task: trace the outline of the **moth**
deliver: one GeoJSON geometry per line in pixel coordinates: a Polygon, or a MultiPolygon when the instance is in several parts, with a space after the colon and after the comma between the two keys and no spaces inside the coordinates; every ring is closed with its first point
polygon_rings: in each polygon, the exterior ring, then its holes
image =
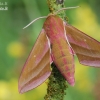
{"type": "Polygon", "coordinates": [[[70,25],[62,19],[56,15],[54,14],[50,14],[46,19],[43,25],[43,27],[39,35],[31,52],[28,58],[25,63],[20,76],[18,86],[20,94],[21,93],[23,93],[34,88],[35,88],[41,84],[50,76],[51,72],[50,66],[53,61],[57,67],[68,83],[72,86],[74,86],[75,82],[74,73],[75,73],[74,56],[76,54],[80,63],[87,66],[100,67],[100,42],[87,35],[74,27],[70,25]]]}

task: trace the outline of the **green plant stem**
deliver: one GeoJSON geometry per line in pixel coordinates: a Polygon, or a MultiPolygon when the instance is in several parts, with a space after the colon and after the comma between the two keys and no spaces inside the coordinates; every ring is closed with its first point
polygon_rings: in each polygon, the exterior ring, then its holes
{"type": "MultiPolygon", "coordinates": [[[[64,100],[64,95],[66,94],[65,90],[66,90],[68,86],[67,87],[66,80],[65,79],[59,71],[54,63],[53,62],[51,66],[52,70],[50,78],[49,76],[49,81],[47,89],[47,93],[44,98],[46,100],[64,100]]],[[[47,0],[48,6],[51,14],[52,13],[53,13],[64,7],[64,0],[47,0]]],[[[63,19],[66,17],[65,14],[65,13],[66,12],[62,11],[57,15],[63,19]]]]}
{"type": "Polygon", "coordinates": [[[64,95],[67,93],[65,91],[67,88],[66,80],[65,79],[59,71],[54,63],[53,62],[51,66],[52,68],[52,72],[50,78],[49,76],[49,81],[47,91],[47,93],[44,98],[46,99],[44,100],[63,100],[64,99],[64,95]]]}
{"type": "MultiPolygon", "coordinates": [[[[64,0],[47,0],[48,5],[50,13],[54,13],[62,8],[64,8],[64,0]]],[[[66,15],[65,16],[65,11],[64,10],[60,12],[57,14],[57,15],[63,19],[65,19],[66,15]]]]}

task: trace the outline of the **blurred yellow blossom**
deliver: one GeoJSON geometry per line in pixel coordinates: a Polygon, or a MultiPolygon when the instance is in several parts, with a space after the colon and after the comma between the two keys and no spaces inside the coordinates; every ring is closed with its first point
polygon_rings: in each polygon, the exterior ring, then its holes
{"type": "Polygon", "coordinates": [[[7,50],[8,54],[13,57],[17,57],[15,58],[23,56],[25,52],[25,48],[23,44],[19,42],[12,42],[8,45],[7,50]]]}
{"type": "Polygon", "coordinates": [[[97,21],[97,19],[94,13],[90,7],[86,4],[79,4],[82,6],[80,8],[76,9],[76,13],[77,17],[75,18],[76,22],[77,23],[74,23],[75,26],[82,31],[85,32],[93,37],[94,35],[94,37],[99,39],[98,34],[100,37],[100,26],[97,21]]]}
{"type": "Polygon", "coordinates": [[[0,81],[0,100],[26,100],[25,97],[25,95],[21,95],[18,93],[17,84],[17,80],[13,79],[10,81],[0,81]]]}
{"type": "Polygon", "coordinates": [[[40,85],[37,89],[38,93],[39,92],[42,90],[41,94],[40,94],[43,98],[43,95],[45,95],[47,90],[45,89],[47,89],[47,85],[45,81],[44,83],[40,85]]]}
{"type": "Polygon", "coordinates": [[[37,100],[38,98],[38,100],[42,98],[44,98],[45,95],[47,90],[47,84],[45,82],[43,83],[35,89],[31,90],[35,93],[33,93],[34,99],[35,100],[37,100]],[[35,91],[36,92],[34,92],[34,91],[35,91]],[[37,96],[37,94],[38,94],[38,95],[37,96]]]}
{"type": "Polygon", "coordinates": [[[89,67],[87,66],[82,65],[77,62],[76,65],[75,75],[75,79],[77,84],[76,83],[76,88],[81,91],[85,92],[88,91],[86,92],[91,91],[92,85],[91,81],[89,77],[90,77],[88,73],[89,69],[89,67]]]}
{"type": "Polygon", "coordinates": [[[7,100],[8,96],[9,98],[9,93],[8,86],[5,82],[1,81],[0,82],[0,100],[7,100]]]}

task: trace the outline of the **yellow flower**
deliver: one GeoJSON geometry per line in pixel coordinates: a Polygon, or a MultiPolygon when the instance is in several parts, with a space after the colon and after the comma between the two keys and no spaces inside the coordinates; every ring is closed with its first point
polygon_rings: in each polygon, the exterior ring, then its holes
{"type": "Polygon", "coordinates": [[[76,9],[76,13],[77,17],[75,18],[76,22],[74,25],[79,29],[83,31],[83,32],[87,32],[86,33],[91,35],[92,37],[100,39],[98,38],[98,34],[100,33],[100,27],[97,21],[97,19],[94,13],[90,7],[86,4],[82,4],[80,8],[76,9]],[[97,35],[95,35],[96,32],[97,35]]]}
{"type": "Polygon", "coordinates": [[[24,55],[25,48],[23,44],[19,42],[13,42],[9,44],[7,48],[7,51],[10,56],[18,58],[16,57],[20,57],[24,55]]]}
{"type": "Polygon", "coordinates": [[[13,79],[10,81],[0,81],[0,100],[16,100],[14,99],[19,100],[28,100],[26,99],[25,99],[25,95],[21,95],[18,93],[17,84],[17,80],[13,79]]]}
{"type": "Polygon", "coordinates": [[[5,82],[1,81],[0,82],[0,100],[5,100],[9,97],[9,93],[8,86],[5,82]]]}
{"type": "Polygon", "coordinates": [[[34,96],[34,100],[37,100],[38,98],[38,100],[44,97],[46,93],[47,89],[47,84],[45,82],[43,83],[35,89],[34,96]],[[42,91],[42,92],[41,93],[41,91],[42,91]],[[37,94],[38,94],[38,95],[37,96],[37,94]]]}
{"type": "Polygon", "coordinates": [[[92,85],[91,81],[89,77],[90,77],[88,73],[89,71],[89,67],[87,66],[82,65],[78,63],[77,62],[76,67],[75,73],[76,71],[75,75],[76,83],[76,88],[81,91],[85,92],[86,91],[91,91],[92,85]]]}

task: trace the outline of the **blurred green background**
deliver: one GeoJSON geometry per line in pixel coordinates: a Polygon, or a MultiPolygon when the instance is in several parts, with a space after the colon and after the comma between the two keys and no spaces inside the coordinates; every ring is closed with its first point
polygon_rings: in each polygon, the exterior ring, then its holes
{"type": "MultiPolygon", "coordinates": [[[[18,91],[18,79],[23,65],[28,55],[31,50],[34,43],[38,35],[42,28],[43,23],[45,19],[42,19],[35,22],[30,26],[27,28],[23,30],[22,28],[25,26],[34,19],[41,16],[47,15],[50,13],[49,12],[46,0],[9,0],[3,1],[5,0],[0,0],[0,8],[5,6],[1,4],[5,2],[7,3],[6,7],[8,7],[8,10],[0,10],[0,100],[43,100],[44,96],[46,93],[47,84],[45,83],[33,90],[23,94],[19,94],[18,91]]],[[[71,6],[76,6],[78,5],[82,7],[75,9],[66,11],[66,15],[67,15],[69,19],[69,23],[77,28],[82,31],[86,33],[99,41],[100,41],[100,0],[65,0],[65,5],[66,7],[71,6]]],[[[100,100],[100,70],[99,68],[87,67],[79,64],[78,60],[75,56],[75,67],[76,65],[75,74],[76,83],[74,87],[69,86],[66,92],[65,99],[63,100],[100,100]]]]}

